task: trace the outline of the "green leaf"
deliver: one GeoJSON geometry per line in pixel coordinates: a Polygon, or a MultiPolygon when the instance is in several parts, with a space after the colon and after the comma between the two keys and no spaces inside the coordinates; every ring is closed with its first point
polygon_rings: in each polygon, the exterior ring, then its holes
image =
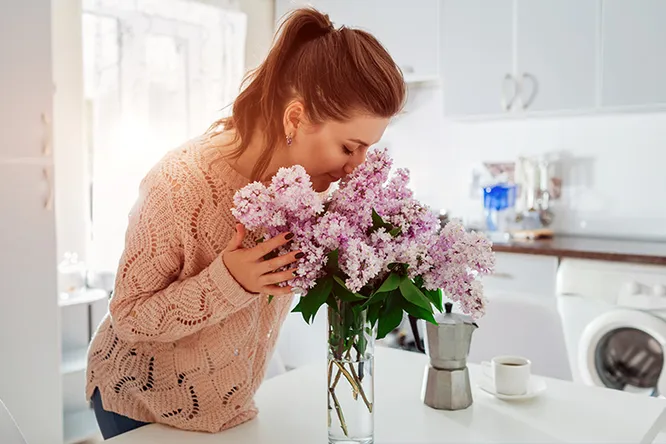
{"type": "Polygon", "coordinates": [[[438,325],[434,318],[433,314],[429,311],[421,307],[415,305],[404,299],[402,301],[402,308],[410,315],[418,319],[422,319],[433,324],[438,325]]]}
{"type": "Polygon", "coordinates": [[[431,303],[428,299],[415,285],[410,279],[404,279],[400,284],[400,290],[404,298],[408,301],[427,310],[431,310],[431,303]]]}
{"type": "Polygon", "coordinates": [[[331,293],[333,283],[329,275],[317,281],[316,286],[308,291],[306,295],[301,297],[299,304],[294,308],[293,312],[300,311],[302,314],[305,321],[309,324],[312,320],[321,306],[326,302],[330,293],[331,293]]]}
{"type": "Polygon", "coordinates": [[[375,210],[373,207],[372,212],[372,219],[373,225],[372,227],[373,231],[377,230],[377,229],[382,227],[386,224],[385,223],[381,217],[375,210]]]}
{"type": "Polygon", "coordinates": [[[392,237],[396,237],[402,234],[402,229],[399,227],[397,227],[390,230],[389,233],[392,237]]]}
{"type": "Polygon", "coordinates": [[[423,289],[423,292],[426,296],[432,303],[436,307],[439,312],[443,312],[443,297],[441,289],[431,290],[423,289]]]}
{"type": "MultiPolygon", "coordinates": [[[[367,316],[368,323],[372,326],[374,326],[378,320],[379,314],[382,307],[381,304],[373,304],[368,307],[367,316]]],[[[388,296],[388,293],[383,294],[388,296]]]]}
{"type": "Polygon", "coordinates": [[[398,288],[403,280],[405,279],[405,276],[399,275],[395,273],[390,273],[380,286],[375,293],[390,292],[398,288]]]}
{"type": "Polygon", "coordinates": [[[336,249],[330,252],[329,252],[327,256],[327,260],[326,269],[330,270],[333,274],[339,271],[339,253],[338,249],[336,249]]]}
{"type": "Polygon", "coordinates": [[[377,306],[381,306],[381,302],[383,302],[388,296],[391,292],[382,292],[380,293],[376,293],[371,296],[363,305],[363,309],[370,307],[377,305],[377,306]]]}
{"type": "Polygon", "coordinates": [[[348,302],[352,302],[366,299],[363,296],[357,293],[354,293],[347,289],[345,283],[339,276],[335,275],[333,277],[336,283],[334,291],[337,296],[343,301],[348,302]]]}
{"type": "Polygon", "coordinates": [[[377,332],[377,339],[381,339],[394,329],[399,326],[403,318],[403,310],[400,303],[400,297],[396,294],[392,294],[384,307],[381,311],[379,316],[377,332]]]}
{"type": "Polygon", "coordinates": [[[273,295],[269,295],[268,298],[268,304],[270,304],[274,297],[273,295]]]}

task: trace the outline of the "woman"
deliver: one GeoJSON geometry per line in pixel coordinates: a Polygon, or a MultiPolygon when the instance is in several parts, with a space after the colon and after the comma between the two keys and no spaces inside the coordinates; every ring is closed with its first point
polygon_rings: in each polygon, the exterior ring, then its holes
{"type": "Polygon", "coordinates": [[[208,133],[167,154],[142,180],[139,199],[130,214],[125,249],[120,262],[109,314],[98,328],[89,351],[86,395],[92,399],[99,426],[105,439],[149,423],[160,423],[187,430],[217,432],[240,424],[258,415],[252,398],[261,383],[280,330],[292,304],[291,288],[278,285],[291,279],[298,261],[307,260],[300,251],[265,260],[263,256],[294,238],[289,232],[257,246],[230,214],[235,191],[254,180],[268,181],[279,168],[299,164],[307,170],[317,191],[324,191],[364,161],[368,147],[379,141],[391,117],[402,109],[406,90],[401,73],[385,49],[367,32],[345,28],[335,29],[326,16],[312,9],[299,9],[284,21],[271,51],[234,102],[232,116],[215,123],[208,133]],[[289,271],[274,272],[288,264],[289,271]],[[269,305],[267,295],[275,295],[269,305]]]}

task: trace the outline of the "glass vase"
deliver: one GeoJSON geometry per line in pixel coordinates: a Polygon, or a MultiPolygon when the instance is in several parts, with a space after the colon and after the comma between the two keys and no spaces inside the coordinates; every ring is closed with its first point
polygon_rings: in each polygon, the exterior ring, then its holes
{"type": "Polygon", "coordinates": [[[336,308],[328,307],[328,356],[327,379],[328,401],[328,443],[343,444],[368,444],[374,442],[374,353],[376,330],[367,321],[367,312],[344,302],[339,302],[336,308]]]}

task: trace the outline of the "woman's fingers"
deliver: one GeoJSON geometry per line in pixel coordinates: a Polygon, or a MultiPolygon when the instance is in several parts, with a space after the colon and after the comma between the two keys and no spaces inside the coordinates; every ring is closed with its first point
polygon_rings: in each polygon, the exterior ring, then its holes
{"type": "Polygon", "coordinates": [[[293,267],[292,269],[280,272],[272,273],[263,275],[260,279],[260,283],[265,286],[282,283],[293,279],[296,275],[295,273],[297,269],[293,267]]]}
{"type": "Polygon", "coordinates": [[[282,287],[275,285],[270,285],[268,286],[262,287],[261,293],[275,296],[290,295],[293,291],[292,287],[286,286],[287,287],[282,287]]]}
{"type": "Polygon", "coordinates": [[[292,233],[285,233],[278,236],[276,236],[264,242],[260,243],[254,247],[248,250],[249,256],[252,259],[257,260],[261,260],[262,258],[275,250],[291,241],[295,235],[292,233]]]}
{"type": "Polygon", "coordinates": [[[263,262],[261,266],[262,273],[270,273],[295,262],[301,258],[304,257],[304,253],[299,251],[295,251],[263,262]]]}

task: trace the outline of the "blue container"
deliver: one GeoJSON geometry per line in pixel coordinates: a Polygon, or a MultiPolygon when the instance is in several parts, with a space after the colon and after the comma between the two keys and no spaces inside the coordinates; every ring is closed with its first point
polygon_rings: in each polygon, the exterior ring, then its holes
{"type": "Polygon", "coordinates": [[[512,213],[515,206],[516,194],[516,186],[511,184],[499,184],[490,186],[484,188],[484,207],[486,215],[487,231],[505,231],[508,223],[507,218],[512,213]]]}

